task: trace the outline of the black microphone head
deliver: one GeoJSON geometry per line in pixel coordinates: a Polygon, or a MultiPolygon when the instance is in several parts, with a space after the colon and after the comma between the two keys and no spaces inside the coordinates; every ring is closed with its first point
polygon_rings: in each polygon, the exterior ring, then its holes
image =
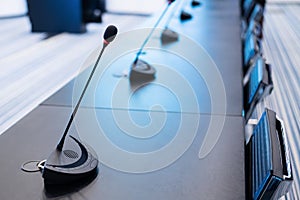
{"type": "Polygon", "coordinates": [[[107,27],[104,33],[104,36],[103,37],[106,43],[108,43],[112,42],[115,38],[117,34],[118,30],[114,25],[111,25],[107,27]]]}
{"type": "Polygon", "coordinates": [[[168,0],[168,4],[172,4],[175,0],[168,0]]]}

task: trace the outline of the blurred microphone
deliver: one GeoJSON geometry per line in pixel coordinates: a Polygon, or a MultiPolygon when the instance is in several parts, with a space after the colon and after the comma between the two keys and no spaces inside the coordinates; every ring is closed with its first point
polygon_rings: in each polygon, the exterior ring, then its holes
{"type": "Polygon", "coordinates": [[[149,34],[143,43],[136,55],[136,57],[131,67],[130,73],[129,77],[130,81],[145,81],[152,80],[155,78],[156,70],[155,68],[146,62],[140,59],[139,58],[139,57],[148,41],[152,35],[154,31],[162,19],[165,15],[167,11],[170,6],[175,0],[168,0],[166,8],[165,8],[160,16],[149,34]]]}
{"type": "Polygon", "coordinates": [[[173,11],[169,16],[168,20],[166,22],[165,27],[161,35],[161,41],[163,44],[167,44],[173,42],[178,41],[179,36],[178,33],[177,33],[169,28],[169,25],[180,4],[178,3],[173,9],[173,11]]]}

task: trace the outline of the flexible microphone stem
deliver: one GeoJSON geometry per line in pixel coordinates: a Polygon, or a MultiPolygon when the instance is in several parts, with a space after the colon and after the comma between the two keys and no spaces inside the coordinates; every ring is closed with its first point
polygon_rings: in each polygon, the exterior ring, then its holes
{"type": "Polygon", "coordinates": [[[136,55],[136,57],[134,63],[135,65],[137,62],[139,57],[143,50],[145,46],[149,40],[155,29],[158,25],[167,11],[169,7],[173,1],[172,1],[170,2],[169,2],[161,15],[154,26],[146,39],[142,45],[140,49],[136,55]]]}
{"type": "Polygon", "coordinates": [[[70,128],[75,116],[77,112],[81,102],[87,89],[89,84],[96,69],[102,55],[104,51],[108,44],[109,43],[104,43],[101,51],[98,57],[90,75],[87,82],[79,99],[72,113],[66,128],[62,137],[56,149],[61,152],[65,141],[66,136],[70,128]]]}
{"type": "Polygon", "coordinates": [[[177,11],[177,8],[179,11],[178,7],[179,8],[181,4],[180,3],[176,3],[178,4],[174,6],[172,10],[175,12],[172,12],[169,16],[169,17],[166,22],[165,29],[168,29],[168,27],[170,23],[170,22],[174,15],[177,11]]]}

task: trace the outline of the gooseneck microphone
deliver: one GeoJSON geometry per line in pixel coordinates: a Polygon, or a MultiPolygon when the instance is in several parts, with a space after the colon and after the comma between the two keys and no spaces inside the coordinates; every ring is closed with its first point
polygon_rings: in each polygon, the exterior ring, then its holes
{"type": "MultiPolygon", "coordinates": [[[[176,11],[169,16],[169,18],[166,23],[164,31],[163,31],[161,36],[161,40],[163,44],[167,44],[173,42],[178,41],[179,35],[174,31],[173,31],[168,27],[173,16],[176,11]]],[[[182,9],[180,16],[180,18],[182,21],[187,20],[192,18],[192,15],[188,13],[183,10],[182,9]]],[[[201,4],[202,3],[196,0],[192,0],[191,5],[193,7],[200,6],[201,4]]],[[[178,4],[178,8],[179,6],[181,4],[178,4]]],[[[181,6],[185,6],[184,4],[181,6]]]]}
{"type": "Polygon", "coordinates": [[[136,55],[136,57],[131,67],[131,69],[129,77],[131,81],[139,81],[150,80],[155,78],[155,74],[156,72],[155,68],[151,66],[151,65],[144,61],[139,59],[140,54],[142,53],[145,46],[149,40],[153,33],[156,28],[168,10],[168,9],[170,6],[175,0],[168,0],[167,3],[168,1],[166,8],[165,8],[160,16],[154,26],[151,30],[147,37],[144,41],[136,55]]]}
{"type": "Polygon", "coordinates": [[[158,19],[156,23],[149,34],[140,48],[137,54],[136,53],[136,57],[134,63],[135,65],[138,61],[139,57],[143,50],[143,49],[147,43],[153,33],[155,29],[158,25],[159,23],[162,19],[166,13],[169,7],[175,0],[169,0],[167,5],[163,12],[158,19]]]}
{"type": "Polygon", "coordinates": [[[91,147],[84,144],[77,138],[71,135],[68,137],[66,137],[77,112],[81,102],[84,96],[94,74],[98,64],[105,49],[115,38],[118,31],[116,27],[110,24],[105,31],[104,36],[103,46],[97,59],[95,63],[79,99],[71,115],[62,137],[56,148],[50,155],[43,165],[42,169],[42,176],[43,176],[45,185],[67,184],[71,184],[79,180],[84,180],[96,177],[97,173],[98,159],[96,154],[91,147]]]}
{"type": "Polygon", "coordinates": [[[168,19],[167,20],[165,24],[165,27],[161,35],[161,40],[162,44],[167,44],[173,42],[178,41],[179,36],[178,33],[177,33],[169,28],[169,25],[171,21],[174,16],[175,12],[176,14],[177,6],[178,8],[180,4],[178,4],[172,9],[176,11],[174,11],[170,14],[168,19]]]}
{"type": "Polygon", "coordinates": [[[103,46],[99,55],[94,66],[86,84],[80,97],[72,113],[66,128],[62,137],[56,149],[59,151],[61,151],[63,147],[65,139],[66,136],[72,123],[77,112],[80,104],[86,91],[94,73],[105,49],[108,45],[108,44],[114,40],[118,31],[116,27],[112,25],[109,25],[105,31],[103,38],[104,38],[103,42],[103,46]]]}

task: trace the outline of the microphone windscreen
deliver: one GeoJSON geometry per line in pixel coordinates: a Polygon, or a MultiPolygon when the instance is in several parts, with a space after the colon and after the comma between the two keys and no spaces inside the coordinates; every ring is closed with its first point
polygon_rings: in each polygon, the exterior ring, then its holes
{"type": "Polygon", "coordinates": [[[103,35],[104,40],[108,42],[112,42],[115,38],[117,34],[118,30],[114,25],[111,25],[107,27],[104,33],[104,37],[103,35]]]}

